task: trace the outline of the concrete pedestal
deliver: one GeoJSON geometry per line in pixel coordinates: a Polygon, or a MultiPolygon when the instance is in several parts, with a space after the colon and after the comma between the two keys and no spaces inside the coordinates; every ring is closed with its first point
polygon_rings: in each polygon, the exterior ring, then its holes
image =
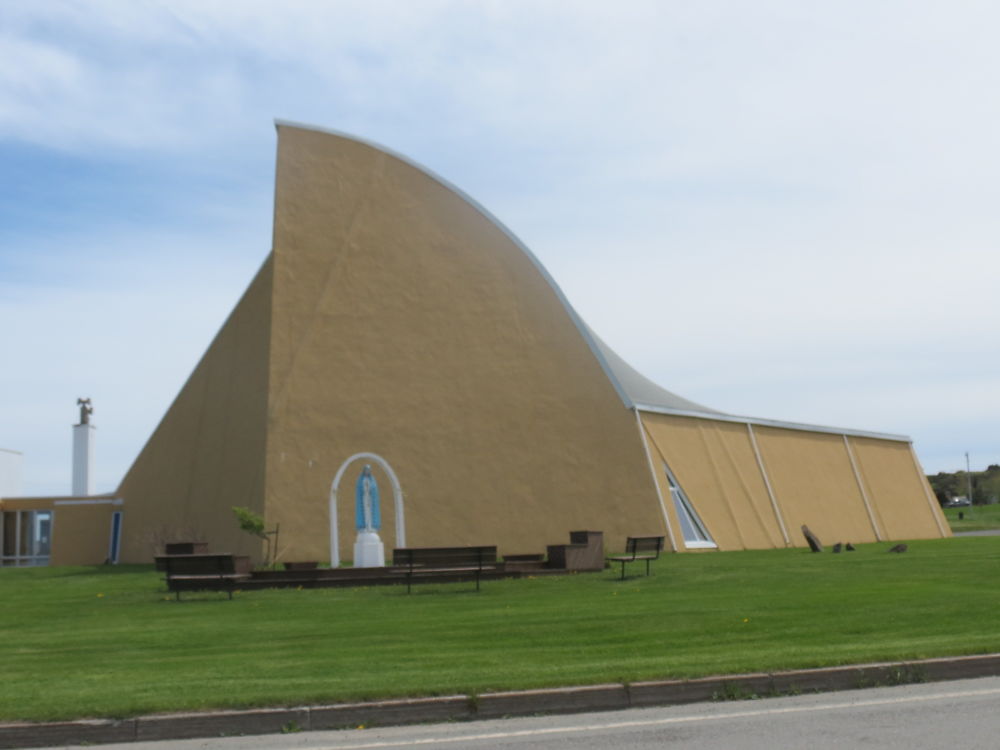
{"type": "Polygon", "coordinates": [[[385,562],[384,546],[378,534],[374,532],[359,531],[357,537],[354,548],[354,567],[385,567],[385,562]]]}

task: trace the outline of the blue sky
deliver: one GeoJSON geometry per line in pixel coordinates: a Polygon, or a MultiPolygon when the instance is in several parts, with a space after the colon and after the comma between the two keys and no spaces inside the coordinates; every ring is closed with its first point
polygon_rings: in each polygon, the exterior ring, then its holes
{"type": "Polygon", "coordinates": [[[731,413],[911,435],[927,471],[957,469],[969,450],[974,468],[1000,462],[1000,348],[998,340],[1000,109],[1000,50],[993,39],[1000,12],[988,2],[618,2],[305,2],[198,2],[5,0],[0,15],[0,447],[23,451],[25,494],[68,492],[71,430],[78,395],[95,401],[98,490],[113,490],[269,250],[276,117],[346,131],[402,152],[471,194],[532,248],[589,324],[641,372],[687,398],[731,413]]]}

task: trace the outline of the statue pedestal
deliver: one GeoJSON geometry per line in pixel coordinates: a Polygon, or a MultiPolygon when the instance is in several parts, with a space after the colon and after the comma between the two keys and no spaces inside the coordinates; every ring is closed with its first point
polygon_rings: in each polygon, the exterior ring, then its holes
{"type": "Polygon", "coordinates": [[[384,546],[378,534],[373,531],[358,531],[354,549],[354,567],[385,567],[385,562],[384,546]]]}

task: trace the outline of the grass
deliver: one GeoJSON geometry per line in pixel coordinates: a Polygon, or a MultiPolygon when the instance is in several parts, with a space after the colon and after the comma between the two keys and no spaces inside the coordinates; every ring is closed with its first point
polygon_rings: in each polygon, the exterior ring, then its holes
{"type": "Polygon", "coordinates": [[[1000,504],[972,506],[953,508],[942,508],[944,513],[953,532],[974,531],[1000,529],[1000,504]],[[961,512],[963,519],[958,519],[961,512]]]}
{"type": "Polygon", "coordinates": [[[32,720],[128,716],[161,711],[331,702],[386,697],[485,692],[490,690],[696,676],[1000,651],[1000,632],[994,626],[1000,598],[1000,536],[911,542],[905,555],[887,554],[887,545],[861,545],[856,553],[814,554],[799,549],[667,556],[654,564],[654,575],[617,581],[617,571],[486,583],[477,595],[471,584],[423,585],[408,596],[402,587],[242,592],[229,602],[224,594],[202,593],[177,604],[164,590],[158,573],[145,566],[0,569],[0,640],[3,644],[0,718],[32,720]]]}

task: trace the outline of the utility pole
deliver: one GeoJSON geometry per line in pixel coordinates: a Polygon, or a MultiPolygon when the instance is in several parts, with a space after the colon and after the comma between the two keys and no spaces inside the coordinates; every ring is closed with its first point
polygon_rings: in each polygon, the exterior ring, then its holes
{"type": "Polygon", "coordinates": [[[973,500],[972,493],[972,481],[971,474],[969,457],[969,453],[967,451],[965,454],[967,466],[967,487],[968,499],[971,505],[973,500]]]}

